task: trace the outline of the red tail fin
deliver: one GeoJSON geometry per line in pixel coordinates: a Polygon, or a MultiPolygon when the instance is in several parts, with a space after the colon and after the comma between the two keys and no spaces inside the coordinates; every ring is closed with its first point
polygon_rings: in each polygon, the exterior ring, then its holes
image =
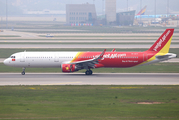
{"type": "Polygon", "coordinates": [[[137,15],[144,15],[147,7],[146,5],[145,7],[141,9],[137,15]]]}
{"type": "Polygon", "coordinates": [[[175,29],[166,29],[165,31],[158,39],[152,46],[148,51],[160,52],[167,53],[168,53],[170,46],[170,45],[172,38],[174,30],[175,29]]]}

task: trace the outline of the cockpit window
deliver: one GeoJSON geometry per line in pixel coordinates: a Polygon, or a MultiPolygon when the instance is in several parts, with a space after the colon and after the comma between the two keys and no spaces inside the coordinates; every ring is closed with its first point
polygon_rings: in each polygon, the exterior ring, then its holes
{"type": "Polygon", "coordinates": [[[15,58],[15,56],[11,56],[11,58],[15,58]]]}

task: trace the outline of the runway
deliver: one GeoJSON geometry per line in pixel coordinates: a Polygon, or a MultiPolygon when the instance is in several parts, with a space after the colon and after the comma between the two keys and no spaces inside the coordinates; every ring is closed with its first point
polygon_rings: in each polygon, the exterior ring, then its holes
{"type": "MultiPolygon", "coordinates": [[[[4,30],[4,32],[0,32],[0,36],[3,35],[7,36],[10,35],[14,35],[17,37],[1,37],[0,39],[9,40],[21,40],[26,39],[24,40],[33,39],[44,40],[49,39],[53,40],[57,39],[72,40],[78,40],[82,39],[89,40],[89,39],[91,40],[96,39],[101,40],[105,39],[110,40],[125,40],[129,39],[134,40],[151,40],[149,39],[157,40],[161,34],[165,31],[165,28],[162,33],[162,30],[161,33],[53,33],[54,31],[56,32],[63,31],[63,29],[55,29],[51,30],[47,29],[17,29],[14,31],[8,30],[4,30]],[[31,31],[46,31],[45,33],[31,33],[31,31]],[[52,33],[50,35],[54,36],[52,37],[46,37],[47,34],[44,34],[48,32],[48,33],[52,33]]],[[[179,38],[179,33],[174,33],[173,38],[173,40],[178,40],[179,38]]],[[[69,30],[65,29],[64,31],[87,31],[85,30],[69,30]]],[[[174,30],[177,31],[177,29],[174,30]]]]}
{"type": "Polygon", "coordinates": [[[19,73],[0,73],[0,84],[1,86],[8,85],[179,85],[179,73],[95,73],[92,75],[88,76],[83,73],[35,73],[27,73],[24,76],[19,73]]]}

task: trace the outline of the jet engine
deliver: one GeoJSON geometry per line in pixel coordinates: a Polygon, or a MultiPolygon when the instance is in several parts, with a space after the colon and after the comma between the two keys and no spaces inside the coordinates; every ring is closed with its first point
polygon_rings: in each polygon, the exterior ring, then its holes
{"type": "Polygon", "coordinates": [[[63,64],[61,65],[62,71],[63,72],[73,72],[78,71],[76,68],[75,64],[63,64]]]}

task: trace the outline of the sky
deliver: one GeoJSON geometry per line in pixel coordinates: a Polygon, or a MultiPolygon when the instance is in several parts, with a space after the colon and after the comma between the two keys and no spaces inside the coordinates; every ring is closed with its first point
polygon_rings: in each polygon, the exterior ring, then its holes
{"type": "MultiPolygon", "coordinates": [[[[8,10],[9,14],[22,14],[24,10],[31,11],[53,10],[62,11],[64,11],[65,14],[66,8],[66,4],[84,4],[88,2],[90,4],[95,4],[97,14],[105,13],[105,0],[7,0],[8,4],[8,10]]],[[[127,1],[128,1],[128,5],[130,10],[136,10],[136,15],[140,10],[140,1],[142,1],[142,6],[143,8],[146,4],[147,6],[146,14],[148,15],[151,14],[155,14],[155,1],[156,1],[156,14],[166,14],[167,12],[167,1],[169,1],[169,12],[172,12],[176,11],[179,15],[179,9],[178,4],[179,6],[179,0],[121,0],[116,0],[116,11],[119,12],[126,11],[127,9],[127,1]]],[[[0,0],[0,15],[4,15],[5,14],[6,6],[6,0],[0,0]]]]}

